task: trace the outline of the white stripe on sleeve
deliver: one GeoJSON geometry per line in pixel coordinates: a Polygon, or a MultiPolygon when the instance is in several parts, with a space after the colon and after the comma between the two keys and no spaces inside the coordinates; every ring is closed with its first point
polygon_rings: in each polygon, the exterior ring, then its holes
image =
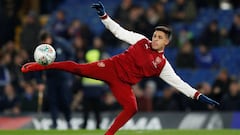
{"type": "Polygon", "coordinates": [[[184,94],[189,97],[194,98],[194,94],[198,91],[197,90],[193,88],[188,84],[181,79],[175,72],[172,67],[166,59],[166,64],[165,64],[163,69],[159,76],[162,79],[170,85],[174,87],[178,90],[184,94]]]}

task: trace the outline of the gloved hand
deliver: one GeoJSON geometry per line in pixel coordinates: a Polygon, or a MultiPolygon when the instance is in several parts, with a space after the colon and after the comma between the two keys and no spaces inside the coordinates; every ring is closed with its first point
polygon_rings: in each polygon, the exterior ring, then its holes
{"type": "Polygon", "coordinates": [[[210,98],[209,98],[206,96],[202,94],[201,94],[198,99],[200,101],[204,103],[205,103],[215,106],[219,106],[220,104],[214,100],[210,98]]]}
{"type": "Polygon", "coordinates": [[[93,3],[91,7],[96,9],[97,10],[97,14],[100,16],[101,16],[105,15],[106,11],[105,13],[105,9],[102,3],[100,1],[97,3],[93,3]]]}

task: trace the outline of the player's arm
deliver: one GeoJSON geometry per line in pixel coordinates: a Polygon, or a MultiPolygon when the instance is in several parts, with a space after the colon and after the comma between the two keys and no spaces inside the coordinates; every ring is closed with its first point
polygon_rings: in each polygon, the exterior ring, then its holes
{"type": "Polygon", "coordinates": [[[138,41],[144,38],[146,38],[145,36],[138,33],[137,33],[130,31],[127,30],[123,28],[117,23],[110,18],[105,11],[103,4],[100,2],[96,3],[95,2],[92,6],[93,9],[94,7],[97,11],[97,12],[106,28],[110,30],[115,36],[116,37],[119,39],[124,41],[130,44],[134,44],[138,41]]]}
{"type": "Polygon", "coordinates": [[[187,96],[205,103],[213,105],[219,105],[219,103],[209,98],[203,94],[202,94],[185,82],[176,74],[172,67],[166,59],[166,64],[165,64],[163,69],[159,77],[169,84],[174,87],[181,92],[187,96]]]}

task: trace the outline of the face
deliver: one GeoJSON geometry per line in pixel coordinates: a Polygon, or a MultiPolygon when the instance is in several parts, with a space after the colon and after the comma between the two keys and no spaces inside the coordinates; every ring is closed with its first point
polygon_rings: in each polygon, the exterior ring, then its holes
{"type": "Polygon", "coordinates": [[[57,19],[62,20],[66,19],[65,18],[64,12],[60,11],[58,12],[57,13],[57,19]]]}
{"type": "Polygon", "coordinates": [[[164,32],[160,31],[155,31],[153,34],[152,39],[152,43],[151,45],[153,50],[159,51],[163,51],[165,47],[169,42],[169,40],[167,36],[164,32]]]}
{"type": "Polygon", "coordinates": [[[52,38],[51,37],[47,37],[49,38],[46,38],[43,42],[47,44],[50,44],[51,46],[52,42],[52,38]]]}
{"type": "Polygon", "coordinates": [[[95,48],[97,49],[101,49],[103,45],[101,38],[97,37],[95,39],[94,37],[93,43],[95,48]]]}

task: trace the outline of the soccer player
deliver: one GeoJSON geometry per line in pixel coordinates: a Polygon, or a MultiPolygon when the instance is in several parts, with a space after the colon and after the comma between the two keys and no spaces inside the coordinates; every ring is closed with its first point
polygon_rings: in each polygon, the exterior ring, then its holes
{"type": "Polygon", "coordinates": [[[55,62],[49,65],[45,66],[40,65],[34,62],[25,64],[21,69],[23,73],[34,71],[38,71],[52,69],[60,70],[87,77],[105,81],[110,87],[111,91],[123,108],[123,110],[116,118],[111,126],[104,135],[114,135],[137,111],[137,104],[136,99],[132,90],[131,85],[135,84],[145,77],[158,76],[169,84],[171,85],[187,96],[193,99],[199,100],[205,103],[212,105],[219,105],[219,103],[207,97],[196,90],[183,81],[175,72],[164,55],[164,49],[168,44],[171,40],[172,32],[170,28],[165,26],[160,26],[156,27],[151,40],[140,34],[129,31],[123,28],[118,24],[111,19],[106,13],[103,4],[100,2],[92,4],[92,8],[95,8],[103,23],[117,38],[131,44],[131,45],[125,52],[108,59],[102,60],[96,62],[85,64],[80,64],[70,61],[55,62]]]}

